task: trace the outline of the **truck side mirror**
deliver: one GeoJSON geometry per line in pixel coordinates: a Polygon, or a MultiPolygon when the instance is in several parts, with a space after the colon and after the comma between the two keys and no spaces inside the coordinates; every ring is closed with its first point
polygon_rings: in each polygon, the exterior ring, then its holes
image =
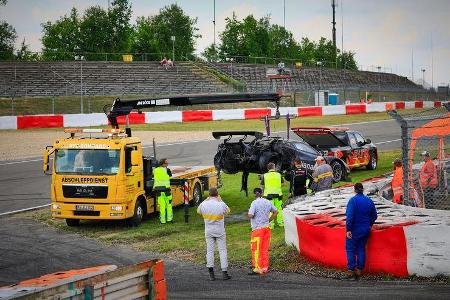
{"type": "Polygon", "coordinates": [[[366,144],[368,144],[372,143],[371,139],[367,138],[369,139],[366,139],[366,144]]]}
{"type": "Polygon", "coordinates": [[[140,157],[139,151],[132,151],[131,154],[131,162],[132,166],[137,166],[139,165],[139,161],[143,158],[140,157]]]}
{"type": "Polygon", "coordinates": [[[43,152],[43,170],[44,174],[48,174],[47,173],[49,170],[49,152],[46,148],[43,152]]]}

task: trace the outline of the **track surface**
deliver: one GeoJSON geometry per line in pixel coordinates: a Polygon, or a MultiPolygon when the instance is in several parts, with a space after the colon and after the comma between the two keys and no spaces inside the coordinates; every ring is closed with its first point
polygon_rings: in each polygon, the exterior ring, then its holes
{"type": "MultiPolygon", "coordinates": [[[[50,197],[50,176],[44,176],[42,172],[42,162],[39,158],[24,161],[10,162],[0,162],[0,214],[12,211],[48,204],[50,197]]],[[[167,157],[171,165],[185,165],[189,166],[198,165],[213,165],[213,157],[217,149],[219,141],[215,140],[206,140],[208,141],[184,142],[161,145],[157,146],[157,157],[167,157]]],[[[349,125],[347,127],[361,132],[366,138],[370,138],[378,146],[380,150],[395,149],[400,149],[400,130],[397,124],[391,120],[349,125]]],[[[149,146],[144,148],[144,152],[147,156],[153,153],[153,147],[149,146]]],[[[286,136],[286,132],[281,132],[276,135],[286,136]]],[[[291,138],[295,139],[296,135],[291,132],[291,138]]]]}
{"type": "MultiPolygon", "coordinates": [[[[434,284],[411,283],[402,281],[382,282],[361,281],[355,284],[330,279],[294,274],[272,273],[264,277],[246,277],[246,270],[238,269],[229,270],[234,279],[226,282],[218,281],[209,283],[204,267],[166,259],[166,273],[170,299],[240,299],[309,298],[313,297],[328,298],[394,298],[404,299],[419,298],[450,299],[450,287],[434,284]]],[[[96,241],[53,229],[31,220],[16,216],[0,217],[0,285],[11,284],[18,281],[57,271],[106,264],[126,265],[153,258],[156,254],[139,252],[125,248],[100,245],[96,241]]],[[[27,162],[0,163],[0,213],[41,205],[49,203],[49,191],[50,177],[42,175],[41,162],[38,158],[27,162]]],[[[198,142],[158,146],[159,156],[166,156],[172,165],[210,165],[219,141],[202,141],[198,142]]],[[[384,142],[379,144],[380,150],[399,148],[399,142],[389,142],[399,139],[400,134],[397,125],[391,121],[348,126],[362,132],[375,143],[384,142]]],[[[152,148],[146,148],[147,155],[152,152],[152,148]]]]}

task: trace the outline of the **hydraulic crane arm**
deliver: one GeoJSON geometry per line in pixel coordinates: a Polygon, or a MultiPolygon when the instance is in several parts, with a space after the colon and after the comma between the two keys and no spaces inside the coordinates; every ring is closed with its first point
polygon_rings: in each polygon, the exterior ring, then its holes
{"type": "Polygon", "coordinates": [[[193,95],[177,96],[162,98],[136,99],[137,100],[120,100],[119,98],[115,99],[111,108],[109,111],[105,111],[109,121],[114,128],[118,128],[117,117],[129,115],[132,110],[137,110],[145,108],[161,106],[182,106],[204,104],[235,103],[261,101],[271,101],[276,103],[277,115],[279,115],[279,102],[282,95],[275,93],[239,93],[237,94],[211,94],[193,95]]]}

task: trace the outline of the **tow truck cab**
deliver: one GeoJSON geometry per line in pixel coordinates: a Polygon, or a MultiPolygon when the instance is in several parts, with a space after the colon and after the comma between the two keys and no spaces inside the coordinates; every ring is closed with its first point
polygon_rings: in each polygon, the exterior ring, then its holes
{"type": "MultiPolygon", "coordinates": [[[[135,137],[129,137],[118,129],[103,130],[99,129],[86,129],[82,130],[65,130],[71,133],[71,137],[57,140],[53,145],[44,150],[44,173],[49,171],[49,157],[52,156],[51,207],[52,217],[66,219],[68,226],[77,226],[81,219],[102,220],[127,219],[131,225],[139,225],[144,215],[159,210],[152,192],[153,183],[152,176],[153,168],[157,165],[156,159],[143,156],[141,141],[135,137]],[[107,137],[76,137],[74,132],[95,133],[106,133],[107,137]]],[[[217,175],[214,167],[205,167],[183,168],[173,168],[172,190],[174,206],[184,203],[184,182],[188,182],[189,198],[196,202],[201,201],[202,192],[210,186],[217,186],[217,175]]]]}

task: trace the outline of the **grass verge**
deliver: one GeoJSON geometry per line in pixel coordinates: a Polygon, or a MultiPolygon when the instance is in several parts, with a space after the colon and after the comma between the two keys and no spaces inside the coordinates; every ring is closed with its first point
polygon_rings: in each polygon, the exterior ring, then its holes
{"type": "MultiPolygon", "coordinates": [[[[102,243],[125,245],[137,249],[157,252],[174,259],[201,264],[205,263],[205,251],[204,226],[202,218],[196,214],[195,208],[190,208],[189,212],[190,216],[189,224],[184,223],[184,216],[183,209],[176,208],[174,214],[174,224],[160,225],[156,214],[152,215],[137,228],[128,228],[124,222],[110,222],[84,221],[80,227],[76,228],[66,226],[64,221],[50,218],[49,210],[43,210],[32,213],[32,217],[47,225],[93,238],[102,243]],[[179,243],[182,236],[183,242],[179,243]]],[[[250,205],[252,198],[240,191],[240,175],[229,175],[223,174],[223,180],[224,186],[219,190],[222,197],[231,209],[232,213],[226,220],[229,265],[236,267],[249,267],[251,262],[249,246],[249,239],[251,230],[245,214],[250,205]]],[[[271,268],[283,272],[293,272],[325,277],[338,278],[343,276],[342,272],[331,268],[327,268],[299,256],[296,249],[285,245],[283,228],[276,227],[272,232],[271,249],[271,268]]],[[[380,152],[378,168],[372,172],[364,169],[356,170],[352,173],[352,182],[360,181],[390,172],[392,168],[392,160],[400,155],[400,150],[380,152]]],[[[438,277],[431,279],[412,277],[407,280],[419,280],[436,281],[449,284],[449,277],[438,277]]],[[[250,189],[259,185],[257,174],[250,174],[248,185],[250,189]]],[[[365,279],[374,279],[393,280],[390,276],[369,276],[365,279]]],[[[286,195],[288,185],[283,186],[286,195]]]]}

